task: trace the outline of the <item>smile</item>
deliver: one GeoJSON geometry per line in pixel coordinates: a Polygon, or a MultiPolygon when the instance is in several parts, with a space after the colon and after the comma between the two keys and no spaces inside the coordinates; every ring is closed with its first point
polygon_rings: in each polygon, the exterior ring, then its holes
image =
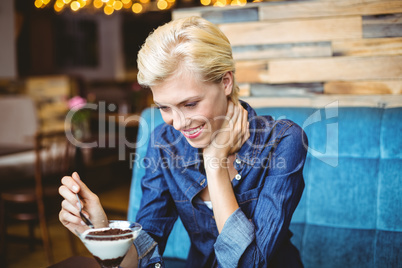
{"type": "Polygon", "coordinates": [[[197,137],[202,133],[202,129],[203,129],[205,124],[200,126],[199,126],[195,128],[183,130],[181,131],[185,137],[192,139],[196,138],[197,137]]]}

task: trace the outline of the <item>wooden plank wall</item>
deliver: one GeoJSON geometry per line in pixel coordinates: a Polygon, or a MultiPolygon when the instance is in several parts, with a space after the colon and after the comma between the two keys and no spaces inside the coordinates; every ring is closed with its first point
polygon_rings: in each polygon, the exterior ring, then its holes
{"type": "Polygon", "coordinates": [[[304,1],[281,1],[257,3],[249,3],[242,7],[208,7],[174,10],[173,19],[194,15],[203,17],[217,24],[228,37],[233,47],[233,55],[236,61],[236,79],[241,85],[242,95],[261,96],[301,96],[321,94],[350,94],[365,95],[402,94],[402,0],[306,0],[304,1]]]}

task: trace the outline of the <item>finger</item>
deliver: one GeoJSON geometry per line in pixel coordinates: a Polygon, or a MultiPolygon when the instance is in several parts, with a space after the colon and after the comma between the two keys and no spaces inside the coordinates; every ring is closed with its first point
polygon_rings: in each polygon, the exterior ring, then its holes
{"type": "Polygon", "coordinates": [[[77,235],[77,233],[83,233],[86,229],[87,231],[88,227],[79,217],[75,217],[75,216],[63,210],[59,213],[59,219],[62,224],[69,230],[74,234],[77,235]]]}
{"type": "Polygon", "coordinates": [[[80,226],[84,226],[85,224],[81,219],[81,218],[68,212],[68,211],[62,209],[59,214],[59,219],[62,224],[66,226],[71,225],[80,226]]]}
{"type": "Polygon", "coordinates": [[[244,109],[239,103],[238,107],[239,113],[238,117],[237,115],[238,121],[234,128],[234,133],[235,135],[233,141],[233,145],[232,149],[234,153],[235,152],[238,151],[249,137],[249,132],[248,125],[249,127],[248,120],[248,113],[246,109],[244,109]]]}
{"type": "Polygon", "coordinates": [[[237,106],[232,103],[231,102],[230,112],[228,108],[227,119],[227,126],[230,130],[230,134],[231,146],[233,143],[234,138],[235,140],[238,133],[237,121],[238,122],[237,118],[239,113],[238,106],[237,106]]]}
{"type": "Polygon", "coordinates": [[[76,206],[78,205],[75,205],[66,200],[63,200],[61,205],[63,210],[64,210],[78,217],[79,217],[79,207],[76,206]]]}
{"type": "Polygon", "coordinates": [[[63,197],[66,202],[68,202],[73,206],[75,206],[78,210],[79,206],[78,201],[76,195],[68,188],[64,185],[63,185],[59,187],[59,194],[63,197]]]}
{"type": "Polygon", "coordinates": [[[78,193],[80,189],[79,185],[76,182],[71,176],[64,176],[61,181],[62,185],[66,186],[71,191],[75,193],[78,193]]]}
{"type": "Polygon", "coordinates": [[[248,119],[248,111],[245,109],[243,109],[242,112],[242,117],[243,127],[247,127],[248,119]]]}
{"type": "Polygon", "coordinates": [[[72,179],[73,178],[75,183],[77,184],[79,188],[79,192],[75,192],[80,194],[79,195],[79,196],[85,199],[89,199],[93,197],[94,194],[81,179],[78,173],[76,172],[75,171],[72,175],[72,179]]]}
{"type": "Polygon", "coordinates": [[[236,132],[235,133],[237,134],[235,138],[241,140],[242,136],[243,129],[244,115],[243,116],[245,109],[240,105],[242,104],[238,104],[234,112],[233,119],[234,128],[236,132]]]}
{"type": "Polygon", "coordinates": [[[250,137],[249,122],[247,122],[246,131],[245,135],[244,136],[243,145],[250,137]]]}
{"type": "Polygon", "coordinates": [[[233,117],[234,107],[234,105],[232,101],[228,101],[227,113],[226,114],[227,118],[229,119],[233,117]]]}
{"type": "Polygon", "coordinates": [[[243,136],[243,144],[249,137],[250,133],[249,128],[248,116],[248,112],[249,111],[245,110],[243,112],[242,124],[243,136]]]}
{"type": "Polygon", "coordinates": [[[233,109],[233,114],[232,116],[233,122],[237,122],[238,118],[242,108],[240,104],[236,105],[232,105],[234,106],[233,109]]]}

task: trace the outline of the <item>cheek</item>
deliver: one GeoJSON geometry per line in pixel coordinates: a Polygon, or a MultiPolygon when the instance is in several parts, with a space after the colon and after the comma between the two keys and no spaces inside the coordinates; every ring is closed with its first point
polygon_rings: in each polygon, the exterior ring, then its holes
{"type": "Polygon", "coordinates": [[[191,120],[189,121],[191,121],[193,125],[204,124],[204,123],[211,124],[213,125],[215,116],[213,112],[214,111],[203,109],[196,109],[199,111],[196,111],[189,113],[186,114],[186,118],[191,120]]]}
{"type": "Polygon", "coordinates": [[[169,125],[173,125],[173,121],[171,116],[163,112],[161,112],[162,118],[165,123],[169,125]]]}

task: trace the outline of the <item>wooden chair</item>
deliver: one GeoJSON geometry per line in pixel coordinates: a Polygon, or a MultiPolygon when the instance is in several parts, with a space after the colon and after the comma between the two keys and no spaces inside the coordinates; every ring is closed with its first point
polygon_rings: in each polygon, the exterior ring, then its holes
{"type": "MultiPolygon", "coordinates": [[[[0,219],[2,239],[2,250],[5,256],[7,236],[7,223],[11,220],[25,221],[29,223],[30,244],[33,246],[37,239],[34,238],[34,224],[39,223],[41,238],[49,265],[54,262],[53,256],[47,223],[47,213],[51,205],[57,204],[59,210],[61,198],[58,193],[58,189],[61,179],[64,175],[71,174],[75,153],[75,148],[67,139],[64,131],[55,131],[46,133],[38,133],[35,137],[35,173],[32,180],[32,184],[25,184],[20,187],[1,193],[1,212],[0,219]],[[58,200],[56,203],[49,200],[58,200]]],[[[75,246],[70,235],[70,240],[74,254],[75,246]]]]}

